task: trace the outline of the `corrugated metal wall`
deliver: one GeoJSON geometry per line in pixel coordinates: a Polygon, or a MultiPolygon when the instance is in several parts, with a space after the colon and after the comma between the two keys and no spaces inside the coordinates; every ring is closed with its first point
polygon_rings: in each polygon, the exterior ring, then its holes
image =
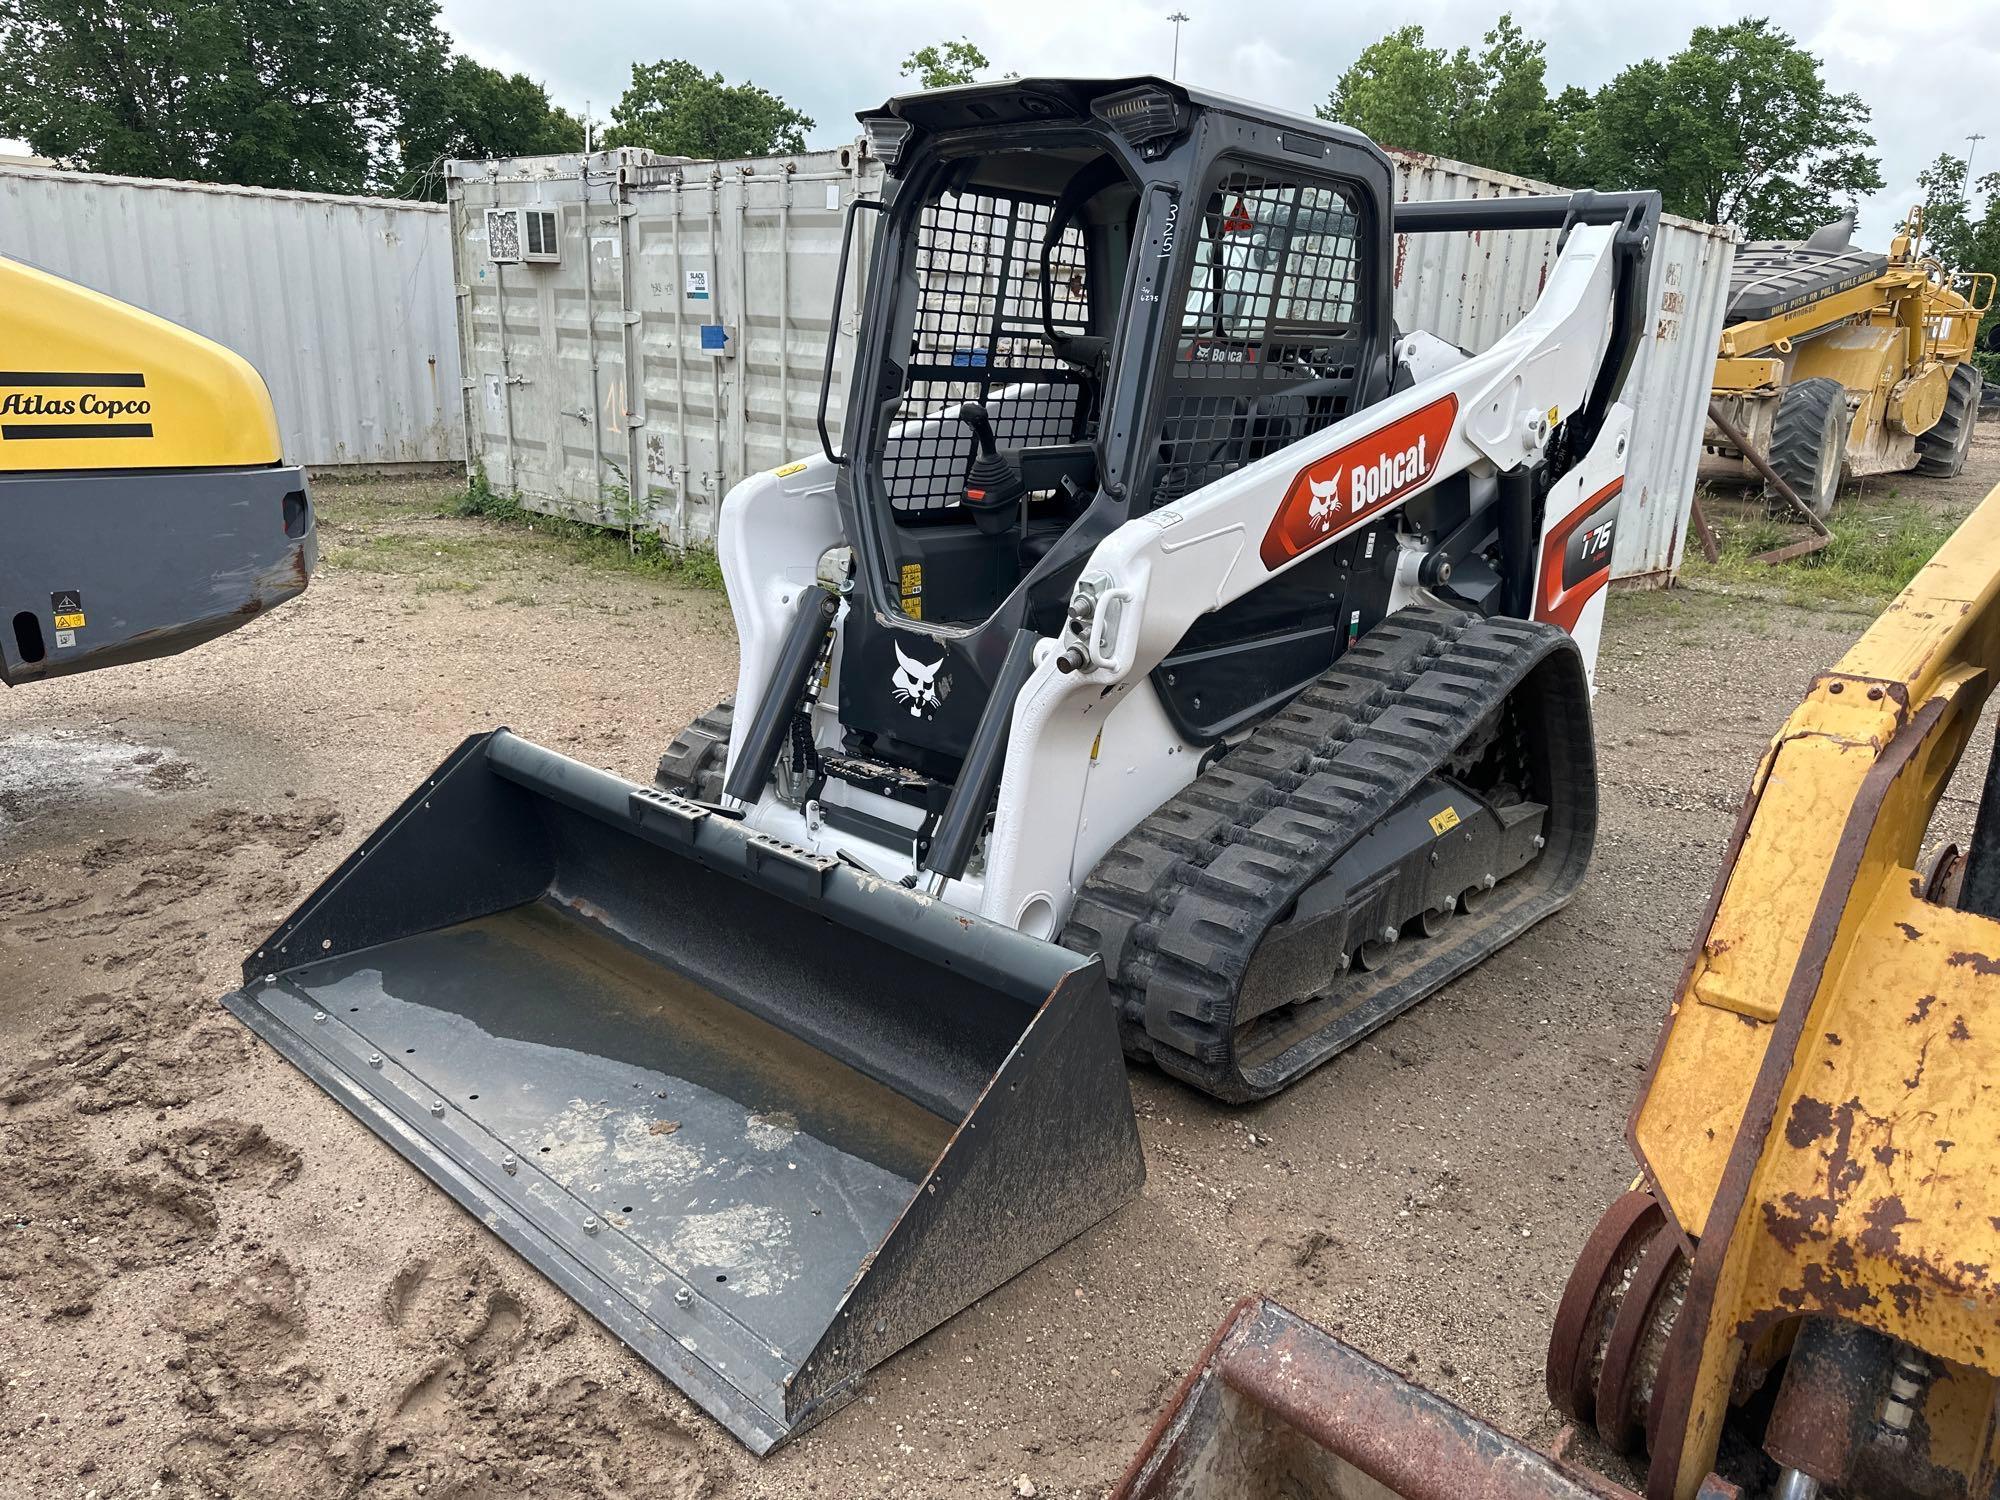
{"type": "MultiPolygon", "coordinates": [[[[660,525],[676,540],[710,536],[716,502],[743,475],[810,451],[844,203],[879,192],[879,167],[850,150],[735,162],[662,162],[638,152],[453,164],[451,191],[472,448],[494,482],[519,491],[530,506],[597,519],[660,525]],[[487,254],[485,209],[537,205],[558,209],[561,263],[494,265],[487,254]],[[612,207],[621,168],[631,183],[625,215],[612,207]]],[[[1731,231],[1669,218],[1657,243],[1652,272],[1655,318],[1626,395],[1640,413],[1615,548],[1615,577],[1664,583],[1679,564],[1734,245],[1731,231]]],[[[1557,252],[1551,231],[1399,237],[1394,268],[1396,320],[1477,352],[1490,346],[1535,304],[1557,252]]],[[[1558,189],[1443,159],[1397,155],[1398,199],[1493,197],[1558,189]]],[[[851,271],[830,412],[838,419],[859,295],[851,271]]]]}
{"type": "MultiPolygon", "coordinates": [[[[852,147],[780,158],[694,163],[633,151],[451,164],[449,181],[472,453],[494,484],[519,492],[529,507],[609,523],[657,526],[678,543],[710,538],[720,497],[744,476],[817,447],[815,421],[845,206],[879,191],[879,167],[852,147]],[[555,211],[559,261],[496,264],[488,251],[487,210],[515,207],[555,211]],[[621,170],[628,185],[623,214],[615,207],[621,170]]],[[[858,301],[859,251],[847,294],[828,419],[838,421],[858,301]]]]}
{"type": "MultiPolygon", "coordinates": [[[[1655,248],[1650,276],[1654,323],[1628,381],[1625,398],[1638,414],[1614,546],[1613,578],[1641,586],[1667,583],[1680,563],[1695,484],[1701,437],[1736,242],[1735,231],[1666,215],[1655,248]]],[[[1394,272],[1396,317],[1402,328],[1422,328],[1476,353],[1488,347],[1532,307],[1557,256],[1555,231],[1399,236],[1394,272]]],[[[1548,185],[1434,157],[1395,152],[1398,200],[1468,199],[1563,191],[1548,185]]]]}
{"type": "Polygon", "coordinates": [[[227,345],[255,364],[272,392],[289,460],[315,467],[461,461],[465,452],[446,210],[440,205],[118,177],[40,169],[0,168],[0,254],[28,262],[163,316],[227,345]]]}

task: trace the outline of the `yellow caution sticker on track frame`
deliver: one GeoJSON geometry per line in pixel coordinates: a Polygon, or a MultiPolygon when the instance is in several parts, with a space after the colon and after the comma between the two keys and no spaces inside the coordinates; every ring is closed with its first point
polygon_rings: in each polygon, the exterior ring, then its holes
{"type": "Polygon", "coordinates": [[[1435,836],[1441,836],[1461,823],[1461,819],[1454,807],[1448,806],[1427,820],[1435,836]]]}
{"type": "Polygon", "coordinates": [[[59,630],[71,630],[83,628],[86,624],[86,617],[82,612],[57,614],[53,618],[55,628],[59,630]]]}
{"type": "Polygon", "coordinates": [[[809,466],[807,461],[798,461],[778,467],[772,471],[774,477],[783,478],[803,471],[809,466]]]}

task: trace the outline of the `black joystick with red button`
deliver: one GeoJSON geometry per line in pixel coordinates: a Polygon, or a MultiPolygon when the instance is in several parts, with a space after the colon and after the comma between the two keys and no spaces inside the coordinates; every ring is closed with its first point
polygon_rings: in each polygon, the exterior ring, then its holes
{"type": "Polygon", "coordinates": [[[987,410],[981,403],[969,402],[960,407],[956,417],[970,429],[976,451],[966,471],[963,500],[982,534],[1000,536],[1020,526],[1026,485],[1016,462],[999,454],[987,410]]]}

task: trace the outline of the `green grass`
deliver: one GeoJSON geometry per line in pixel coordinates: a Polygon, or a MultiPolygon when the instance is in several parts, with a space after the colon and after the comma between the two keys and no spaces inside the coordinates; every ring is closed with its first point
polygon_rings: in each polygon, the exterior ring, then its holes
{"type": "Polygon", "coordinates": [[[1724,507],[1705,497],[1712,524],[1720,534],[1721,554],[1716,564],[1707,563],[1692,544],[1682,567],[1682,579],[1691,584],[1715,583],[1773,591],[1788,602],[1804,606],[1840,605],[1875,606],[1899,593],[1956,529],[1964,512],[1941,511],[1904,498],[1892,490],[1882,497],[1846,497],[1837,502],[1828,524],[1833,538],[1822,551],[1775,566],[1756,561],[1755,555],[1803,538],[1807,534],[1801,525],[1763,514],[1751,505],[1724,507]]]}
{"type": "Polygon", "coordinates": [[[700,547],[677,550],[650,528],[628,532],[527,510],[518,496],[495,491],[479,474],[450,503],[445,514],[482,519],[497,526],[536,535],[556,544],[570,563],[667,578],[690,587],[721,591],[724,582],[713,550],[700,547]]]}
{"type": "MultiPolygon", "coordinates": [[[[516,497],[495,491],[480,475],[471,480],[395,479],[326,482],[316,486],[313,499],[323,533],[323,558],[330,568],[417,578],[416,593],[473,592],[503,575],[527,573],[544,583],[556,583],[565,568],[634,574],[700,590],[721,591],[722,577],[714,553],[706,548],[674,549],[653,530],[624,531],[531,512],[516,497]],[[443,518],[486,522],[474,531],[430,525],[443,518]]],[[[533,594],[517,589],[497,601],[518,605],[537,603],[533,594]]]]}

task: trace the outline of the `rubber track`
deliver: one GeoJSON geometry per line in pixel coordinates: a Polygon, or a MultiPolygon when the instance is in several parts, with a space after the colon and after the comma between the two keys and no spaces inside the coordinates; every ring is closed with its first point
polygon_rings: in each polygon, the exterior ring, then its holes
{"type": "MultiPolygon", "coordinates": [[[[1434,989],[1567,900],[1587,866],[1596,820],[1594,756],[1582,662],[1567,637],[1550,626],[1513,619],[1491,620],[1433,604],[1402,609],[1360,639],[1323,676],[1117,843],[1084,883],[1061,941],[1072,950],[1102,955],[1128,1051],[1221,1098],[1240,1100],[1268,1095],[1434,989]],[[1550,803],[1550,848],[1494,895],[1521,887],[1493,916],[1460,918],[1373,995],[1345,995],[1339,1013],[1276,1059],[1247,1073],[1236,1054],[1235,995],[1264,936],[1335,859],[1417,789],[1544,662],[1555,665],[1537,723],[1569,794],[1550,803]]],[[[1375,982],[1358,971],[1343,992],[1375,982]]]]}
{"type": "Polygon", "coordinates": [[[657,764],[655,783],[661,788],[701,802],[714,803],[721,799],[733,721],[733,696],[697,717],[676,736],[657,764]]]}

